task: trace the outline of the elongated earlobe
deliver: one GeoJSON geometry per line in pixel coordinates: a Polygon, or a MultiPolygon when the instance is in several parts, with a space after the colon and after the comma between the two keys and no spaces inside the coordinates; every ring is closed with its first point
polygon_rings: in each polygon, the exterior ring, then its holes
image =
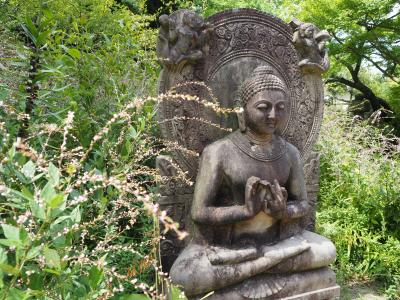
{"type": "Polygon", "coordinates": [[[245,132],[246,131],[246,127],[244,118],[244,114],[243,110],[239,110],[241,111],[237,111],[236,113],[238,121],[239,128],[241,132],[245,132]]]}

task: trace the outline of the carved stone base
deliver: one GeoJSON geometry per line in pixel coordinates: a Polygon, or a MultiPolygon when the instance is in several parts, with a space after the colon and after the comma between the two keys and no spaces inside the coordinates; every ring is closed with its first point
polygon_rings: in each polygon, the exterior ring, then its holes
{"type": "MultiPolygon", "coordinates": [[[[280,275],[268,274],[262,275],[251,278],[242,283],[216,291],[211,295],[207,297],[207,300],[246,300],[250,299],[265,300],[273,300],[277,299],[286,300],[328,300],[337,298],[340,293],[340,288],[336,283],[336,277],[334,272],[328,268],[322,268],[313,270],[289,274],[278,274],[280,275]],[[278,288],[281,291],[271,294],[270,291],[278,288]]],[[[200,299],[206,295],[190,298],[193,299],[200,299]]]]}
{"type": "Polygon", "coordinates": [[[336,285],[337,286],[316,290],[284,298],[281,298],[281,300],[323,300],[334,299],[339,298],[340,294],[340,286],[336,285]]]}

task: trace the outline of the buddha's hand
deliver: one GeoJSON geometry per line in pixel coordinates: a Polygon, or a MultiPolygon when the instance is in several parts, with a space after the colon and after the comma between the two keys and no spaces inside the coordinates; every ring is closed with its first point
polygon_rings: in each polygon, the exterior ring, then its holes
{"type": "Polygon", "coordinates": [[[287,190],[283,187],[280,186],[278,181],[275,179],[273,184],[270,185],[270,193],[266,193],[266,213],[278,219],[282,219],[284,216],[286,211],[286,207],[288,195],[287,190]]]}
{"type": "Polygon", "coordinates": [[[252,217],[259,213],[264,205],[265,196],[270,185],[270,183],[264,180],[259,180],[261,179],[257,177],[253,176],[247,180],[245,191],[245,207],[246,213],[248,217],[252,217]]]}

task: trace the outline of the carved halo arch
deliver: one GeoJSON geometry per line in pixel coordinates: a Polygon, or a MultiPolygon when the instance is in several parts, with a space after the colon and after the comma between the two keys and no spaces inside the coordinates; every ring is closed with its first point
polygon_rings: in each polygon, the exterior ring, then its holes
{"type": "MultiPolygon", "coordinates": [[[[206,20],[212,28],[208,50],[202,61],[195,64],[179,65],[176,69],[164,68],[160,77],[159,88],[159,94],[173,89],[177,93],[194,95],[203,100],[215,101],[211,94],[217,95],[216,99],[222,107],[234,108],[235,104],[235,93],[239,86],[238,82],[229,83],[230,78],[243,81],[260,64],[270,65],[283,80],[288,88],[290,105],[287,122],[280,129],[281,135],[299,149],[304,161],[307,161],[318,135],[323,113],[323,87],[320,75],[308,74],[302,74],[299,65],[299,58],[292,41],[293,32],[290,26],[274,16],[251,9],[233,9],[212,16],[206,20]],[[229,74],[217,78],[218,72],[230,65],[232,67],[229,74]],[[222,89],[229,90],[228,96],[218,97],[222,89]],[[212,89],[212,94],[204,87],[198,85],[199,80],[212,89]],[[243,68],[245,61],[249,62],[248,68],[243,68]],[[235,77],[235,73],[241,74],[242,78],[235,77]]],[[[233,120],[235,116],[216,115],[212,110],[190,101],[173,101],[162,101],[159,110],[159,117],[163,134],[168,139],[176,142],[180,145],[194,151],[201,153],[206,145],[220,138],[230,132],[200,121],[203,120],[233,129],[237,129],[237,123],[233,120]]],[[[171,154],[183,170],[188,172],[189,176],[194,179],[197,173],[198,163],[198,157],[178,149],[171,154]]]]}

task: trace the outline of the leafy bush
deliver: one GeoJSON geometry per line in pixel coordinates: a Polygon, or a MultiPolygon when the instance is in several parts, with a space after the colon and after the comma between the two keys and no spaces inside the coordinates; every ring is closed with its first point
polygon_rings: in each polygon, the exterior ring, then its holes
{"type": "Polygon", "coordinates": [[[146,270],[153,267],[155,260],[155,248],[157,237],[151,216],[158,212],[153,203],[151,197],[142,180],[136,178],[138,174],[144,173],[131,165],[142,165],[151,144],[138,133],[139,129],[132,126],[131,110],[136,109],[133,104],[114,116],[93,139],[89,147],[79,146],[73,136],[73,115],[72,111],[61,127],[52,127],[47,137],[47,142],[41,150],[31,148],[28,140],[18,140],[8,149],[2,147],[0,157],[0,208],[2,232],[0,242],[0,283],[2,290],[1,299],[27,299],[32,296],[42,299],[51,299],[108,298],[117,292],[140,290],[150,294],[154,291],[145,282],[152,282],[153,275],[146,277],[146,270]],[[90,155],[95,143],[100,143],[104,138],[111,139],[104,143],[104,147],[116,156],[99,168],[98,155],[90,155]],[[143,144],[134,148],[136,159],[130,155],[131,162],[117,165],[118,155],[127,142],[136,143],[143,144]],[[123,132],[130,130],[130,134],[119,136],[112,140],[112,126],[116,126],[123,132]],[[50,136],[58,136],[61,142],[56,152],[54,140],[50,136]]]}
{"type": "Polygon", "coordinates": [[[399,138],[382,135],[382,130],[372,126],[366,121],[352,119],[342,112],[331,109],[327,111],[320,137],[319,148],[321,152],[321,181],[319,197],[318,220],[318,230],[324,235],[332,239],[337,247],[338,255],[336,267],[343,280],[355,279],[360,280],[379,280],[386,284],[387,290],[393,295],[400,292],[400,189],[400,165],[399,138]]]}
{"type": "MultiPolygon", "coordinates": [[[[152,192],[157,179],[153,167],[153,157],[164,148],[155,137],[154,104],[143,99],[154,94],[158,69],[155,59],[155,30],[148,27],[148,23],[153,17],[132,14],[126,7],[118,5],[113,1],[25,1],[14,0],[0,2],[0,19],[4,25],[1,29],[0,130],[0,299],[103,299],[139,291],[153,296],[156,292],[153,286],[155,277],[158,208],[154,205],[152,192]]],[[[160,213],[159,218],[168,223],[168,219],[160,213]]]]}

